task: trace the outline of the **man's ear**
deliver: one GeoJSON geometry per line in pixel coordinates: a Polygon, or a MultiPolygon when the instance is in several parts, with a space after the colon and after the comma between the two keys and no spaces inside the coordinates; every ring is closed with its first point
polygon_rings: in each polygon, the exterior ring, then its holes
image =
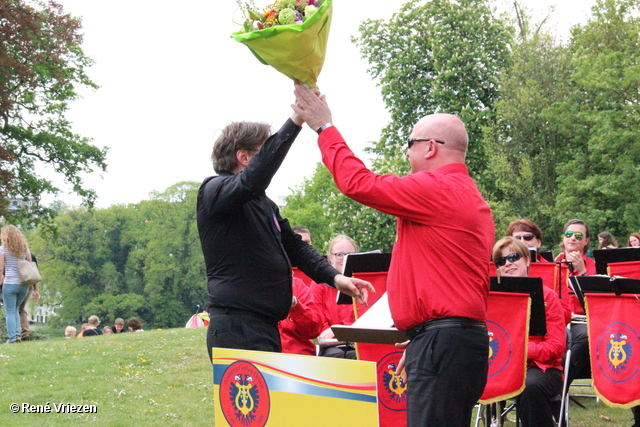
{"type": "Polygon", "coordinates": [[[429,159],[434,157],[436,155],[438,147],[436,146],[439,144],[432,142],[434,141],[429,141],[430,147],[430,148],[427,152],[424,157],[425,159],[429,159]]]}
{"type": "Polygon", "coordinates": [[[249,162],[249,153],[247,150],[241,149],[236,152],[236,157],[238,164],[239,165],[245,168],[248,166],[249,162]]]}

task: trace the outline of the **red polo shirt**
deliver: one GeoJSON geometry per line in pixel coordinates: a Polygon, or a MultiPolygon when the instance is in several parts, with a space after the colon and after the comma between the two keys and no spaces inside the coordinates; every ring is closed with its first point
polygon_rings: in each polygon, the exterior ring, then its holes
{"type": "Polygon", "coordinates": [[[388,279],[388,295],[392,315],[397,329],[406,330],[433,318],[461,316],[485,322],[489,282],[487,266],[495,236],[494,224],[490,208],[481,195],[463,163],[453,163],[430,172],[420,172],[401,177],[394,175],[379,175],[372,172],[353,154],[336,128],[331,126],[322,132],[318,140],[324,163],[331,172],[340,191],[357,202],[397,217],[397,239],[394,245],[388,279]]]}

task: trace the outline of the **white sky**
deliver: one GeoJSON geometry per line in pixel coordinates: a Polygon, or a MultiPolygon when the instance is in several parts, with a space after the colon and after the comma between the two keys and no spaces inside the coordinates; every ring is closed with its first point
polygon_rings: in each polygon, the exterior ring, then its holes
{"type": "MultiPolygon", "coordinates": [[[[88,71],[91,79],[101,87],[96,91],[86,91],[82,99],[73,103],[67,116],[73,123],[74,132],[94,139],[94,145],[109,147],[107,172],[86,177],[85,184],[97,191],[99,208],[121,203],[136,203],[147,198],[152,190],[162,191],[180,181],[199,181],[214,173],[210,161],[211,148],[219,130],[232,121],[250,120],[268,122],[276,131],[291,113],[293,85],[287,77],[258,62],[246,47],[230,38],[231,32],[239,30],[236,0],[185,0],[178,2],[143,0],[59,0],[66,12],[83,19],[84,52],[96,62],[88,71]]],[[[332,108],[334,121],[353,150],[360,155],[369,141],[377,140],[389,118],[377,87],[366,72],[367,66],[349,37],[357,34],[360,21],[367,18],[388,19],[406,0],[379,0],[366,5],[352,0],[333,0],[334,13],[325,64],[318,83],[332,108]]],[[[275,201],[310,176],[320,158],[315,133],[305,126],[267,192],[275,201]]],[[[571,24],[583,22],[595,0],[564,0],[557,6],[554,21],[564,39],[571,24]]],[[[534,11],[534,16],[541,16],[553,0],[524,0],[534,11]]],[[[71,205],[78,205],[79,199],[63,192],[58,198],[71,205]]],[[[254,0],[257,6],[267,5],[272,0],[254,0]]]]}

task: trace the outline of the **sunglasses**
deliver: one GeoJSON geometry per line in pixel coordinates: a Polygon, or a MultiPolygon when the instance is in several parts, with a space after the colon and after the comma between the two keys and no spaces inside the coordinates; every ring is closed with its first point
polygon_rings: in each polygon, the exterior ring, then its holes
{"type": "Polygon", "coordinates": [[[518,236],[513,236],[518,240],[524,240],[528,242],[529,241],[533,240],[535,237],[535,235],[533,234],[524,234],[526,235],[518,236]]]}
{"type": "Polygon", "coordinates": [[[445,142],[433,139],[434,138],[409,138],[408,141],[408,147],[409,149],[413,146],[415,142],[427,141],[431,141],[432,140],[440,144],[445,144],[445,142]]]}
{"type": "Polygon", "coordinates": [[[579,241],[583,239],[584,238],[584,234],[580,232],[566,231],[564,233],[564,237],[569,238],[570,238],[573,236],[579,241]]]}
{"type": "Polygon", "coordinates": [[[504,257],[500,257],[497,261],[496,266],[501,267],[505,265],[507,261],[511,263],[512,263],[516,262],[522,258],[522,255],[518,253],[513,253],[504,257]]]}

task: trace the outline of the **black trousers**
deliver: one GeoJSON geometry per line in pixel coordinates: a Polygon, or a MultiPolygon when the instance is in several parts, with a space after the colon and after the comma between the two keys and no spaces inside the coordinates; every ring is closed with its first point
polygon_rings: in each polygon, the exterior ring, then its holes
{"type": "Polygon", "coordinates": [[[487,381],[488,363],[488,335],[486,330],[454,327],[426,331],[413,338],[406,350],[406,369],[408,376],[407,401],[407,427],[421,426],[430,427],[466,427],[470,426],[473,407],[481,396],[487,381]]]}
{"type": "Polygon", "coordinates": [[[587,325],[578,323],[578,324],[571,323],[571,328],[572,341],[571,350],[571,362],[568,375],[568,384],[571,384],[575,378],[591,378],[589,347],[587,325]]]}
{"type": "Polygon", "coordinates": [[[212,354],[211,349],[215,347],[274,352],[281,352],[282,350],[277,320],[268,318],[249,312],[244,312],[237,310],[216,309],[210,308],[210,321],[207,334],[207,344],[210,360],[212,354]]]}
{"type": "Polygon", "coordinates": [[[552,368],[546,370],[544,373],[536,366],[527,369],[525,390],[517,397],[518,413],[524,427],[554,427],[553,414],[554,399],[561,395],[563,382],[562,373],[560,370],[552,368]]]}

